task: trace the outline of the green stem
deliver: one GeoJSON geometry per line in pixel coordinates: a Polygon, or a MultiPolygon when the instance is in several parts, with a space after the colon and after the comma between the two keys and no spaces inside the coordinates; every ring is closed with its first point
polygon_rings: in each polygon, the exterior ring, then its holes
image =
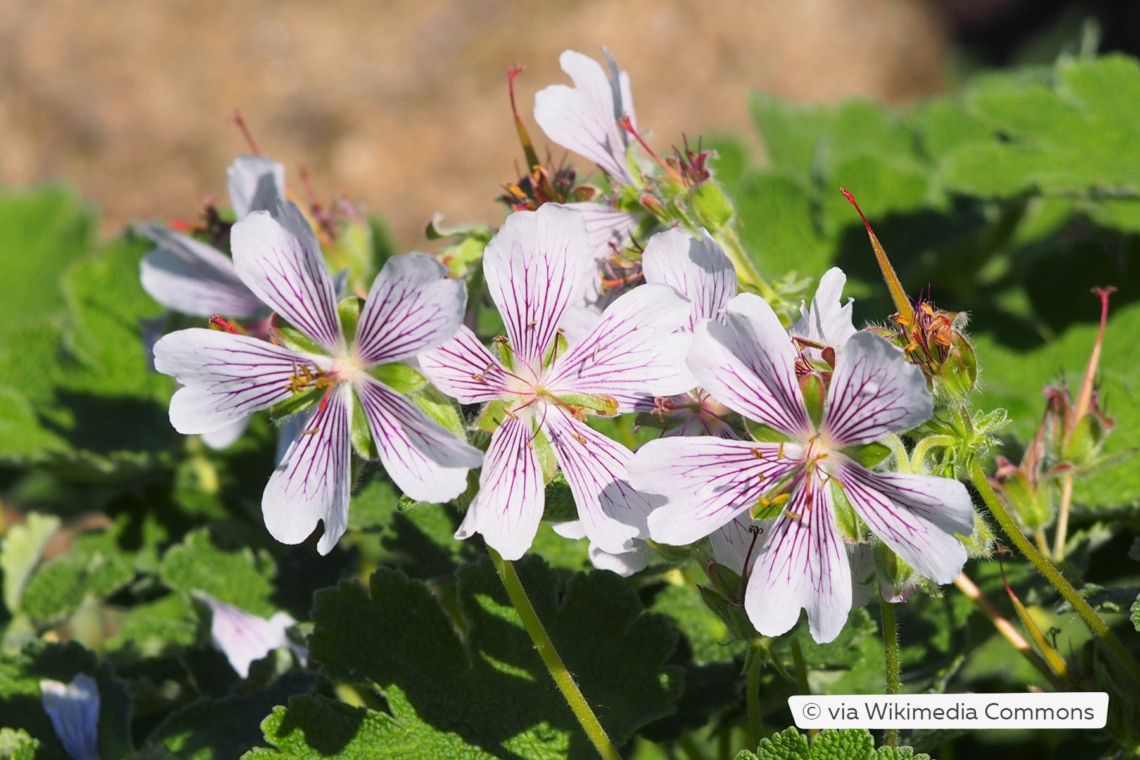
{"type": "MultiPolygon", "coordinates": [[[[883,599],[880,593],[879,598],[882,631],[884,642],[885,657],[886,691],[887,695],[898,695],[900,691],[900,667],[898,633],[894,608],[892,604],[883,599]]],[[[886,730],[884,736],[884,743],[888,746],[896,746],[898,741],[898,729],[892,728],[886,730]]]]}
{"type": "Polygon", "coordinates": [[[573,713],[601,757],[607,760],[622,760],[618,752],[582,694],[572,676],[563,663],[533,606],[512,563],[503,559],[493,548],[488,547],[489,553],[511,601],[539,654],[573,713]]]}
{"type": "Polygon", "coordinates": [[[806,665],[798,638],[791,638],[791,651],[799,685],[801,695],[810,695],[811,693],[808,682],[806,665]]]}
{"type": "Polygon", "coordinates": [[[1025,557],[1031,561],[1046,578],[1081,616],[1092,631],[1103,640],[1110,651],[1138,684],[1140,684],[1140,667],[1106,623],[1048,559],[1043,556],[1021,532],[1013,518],[1001,503],[989,483],[979,463],[975,460],[969,466],[970,479],[1003,530],[1025,557]]]}
{"type": "Polygon", "coordinates": [[[1071,504],[1074,482],[1072,471],[1067,471],[1062,475],[1061,488],[1061,501],[1059,507],[1053,553],[1054,559],[1059,562],[1064,558],[1067,535],[1068,521],[1071,504]]]}
{"type": "Polygon", "coordinates": [[[743,285],[755,287],[761,296],[770,301],[776,296],[775,291],[758,272],[744,250],[734,228],[730,225],[725,225],[718,231],[716,236],[736,269],[738,278],[743,285]]]}
{"type": "Polygon", "coordinates": [[[746,697],[748,728],[750,735],[748,746],[753,747],[758,745],[763,735],[763,731],[759,697],[760,674],[764,660],[763,653],[765,649],[762,639],[757,638],[751,641],[745,662],[746,680],[746,697]]]}

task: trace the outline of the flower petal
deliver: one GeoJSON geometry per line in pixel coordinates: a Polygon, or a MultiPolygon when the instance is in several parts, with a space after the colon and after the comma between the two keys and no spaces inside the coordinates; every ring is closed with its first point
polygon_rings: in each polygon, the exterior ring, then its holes
{"type": "Polygon", "coordinates": [[[664,438],[648,442],[637,451],[629,467],[629,482],[642,493],[664,495],[668,501],[648,516],[649,535],[654,541],[674,545],[689,545],[708,535],[751,508],[768,489],[802,464],[798,446],[730,440],[712,436],[664,438]]]}
{"type": "Polygon", "coordinates": [[[654,551],[646,542],[639,540],[634,540],[632,550],[620,553],[614,553],[603,551],[595,543],[591,542],[588,548],[588,555],[592,565],[597,569],[610,571],[622,577],[628,577],[646,568],[654,556],[654,551]]]}
{"type": "Polygon", "coordinates": [[[824,273],[809,308],[801,307],[801,317],[790,329],[791,334],[821,344],[838,348],[856,333],[852,320],[853,300],[849,298],[846,304],[842,304],[841,296],[846,279],[844,272],[836,266],[824,273]]]}
{"type": "Polygon", "coordinates": [[[238,440],[248,427],[250,417],[244,417],[226,426],[203,434],[202,441],[211,449],[219,450],[227,448],[238,440]]]}
{"type": "Polygon", "coordinates": [[[637,184],[628,165],[626,156],[629,137],[617,121],[627,114],[636,125],[627,73],[619,70],[607,52],[607,61],[610,67],[610,78],[599,63],[583,54],[568,49],[560,55],[561,69],[570,76],[575,86],[556,85],[548,86],[535,95],[534,119],[552,141],[593,161],[619,183],[630,185],[637,184]]]}
{"type": "Polygon", "coordinates": [[[507,388],[508,374],[472,331],[462,324],[455,336],[438,347],[418,355],[418,364],[423,374],[441,391],[465,404],[481,403],[497,399],[507,388]]]}
{"type": "Polygon", "coordinates": [[[476,533],[482,534],[486,543],[508,560],[517,560],[530,548],[542,519],[544,508],[544,479],[532,442],[534,435],[529,425],[520,420],[509,418],[494,432],[483,463],[478,492],[456,534],[456,539],[465,539],[476,533]]]}
{"type": "Polygon", "coordinates": [[[154,345],[155,370],[173,377],[184,386],[175,393],[170,408],[171,423],[180,433],[193,434],[217,431],[291,396],[298,373],[306,369],[313,375],[322,370],[320,358],[304,355],[261,339],[201,328],[194,328],[167,334],[154,345]]]}
{"type": "Polygon", "coordinates": [[[933,401],[921,369],[906,361],[903,351],[882,337],[863,330],[851,338],[836,359],[836,366],[829,386],[821,430],[826,433],[832,446],[839,447],[870,442],[890,433],[907,431],[927,421],[933,413],[933,401]]]}
{"type": "Polygon", "coordinates": [[[646,282],[669,285],[690,301],[689,331],[702,319],[719,319],[730,300],[737,293],[737,280],[734,266],[719,244],[705,230],[699,240],[683,229],[674,228],[654,235],[650,240],[641,259],[646,282]]]}
{"type": "Polygon", "coordinates": [[[534,212],[517,212],[509,216],[498,233],[488,244],[484,254],[484,272],[488,290],[502,316],[512,350],[535,371],[540,367],[543,355],[554,339],[561,318],[582,279],[582,272],[587,267],[588,241],[582,216],[576,212],[554,204],[545,204],[534,212]]]}
{"type": "Polygon", "coordinates": [[[358,322],[355,343],[360,358],[369,364],[398,361],[439,345],[454,335],[462,322],[466,306],[466,291],[464,281],[459,279],[446,279],[447,269],[432,257],[417,252],[389,258],[374,281],[358,322]]]}
{"type": "Polygon", "coordinates": [[[97,733],[101,699],[96,679],[86,673],[78,673],[68,684],[52,680],[40,680],[40,687],[42,704],[63,747],[72,760],[99,760],[97,733]]]}
{"type": "Polygon", "coordinates": [[[293,647],[286,634],[286,629],[296,622],[286,613],[279,613],[268,619],[255,615],[235,606],[222,602],[202,592],[195,592],[194,596],[206,604],[211,611],[211,637],[213,645],[223,653],[233,668],[243,679],[248,678],[250,665],[278,648],[284,646],[293,647]]]}
{"type": "Polygon", "coordinates": [[[227,183],[232,208],[236,219],[241,219],[254,211],[275,211],[278,200],[285,197],[285,189],[284,168],[282,164],[264,155],[241,155],[227,168],[227,183]]]}
{"type": "Polygon", "coordinates": [[[324,531],[316,547],[321,555],[328,554],[346,530],[351,484],[349,428],[352,398],[348,384],[340,383],[331,389],[323,402],[310,417],[308,423],[290,445],[271,477],[263,494],[262,511],[267,530],[277,540],[286,544],[300,544],[312,533],[319,521],[324,521],[324,531]]]}
{"type": "Polygon", "coordinates": [[[787,334],[767,302],[755,295],[744,293],[729,300],[722,323],[711,321],[696,325],[693,346],[688,357],[688,363],[700,385],[719,402],[750,419],[760,422],[795,438],[806,438],[811,432],[808,416],[795,374],[796,352],[787,334]]]}
{"type": "Polygon", "coordinates": [[[565,478],[571,489],[585,533],[599,549],[612,553],[623,553],[633,549],[632,538],[646,538],[645,517],[662,499],[637,492],[626,480],[626,473],[631,454],[627,449],[567,415],[560,409],[548,407],[542,427],[548,434],[565,478]]]}
{"type": "Polygon", "coordinates": [[[193,316],[207,317],[222,315],[237,318],[249,318],[269,310],[240,279],[231,259],[207,244],[157,225],[138,225],[135,229],[158,246],[144,257],[140,264],[140,277],[143,288],[157,302],[170,309],[193,316]]]}
{"type": "Polygon", "coordinates": [[[675,333],[688,317],[688,303],[671,288],[661,285],[643,285],[625,294],[607,308],[598,324],[581,340],[555,361],[548,374],[544,385],[555,395],[576,394],[613,396],[622,411],[632,411],[637,401],[649,397],[681,393],[692,389],[695,381],[684,360],[691,338],[687,334],[675,333]]]}
{"type": "Polygon", "coordinates": [[[849,557],[836,524],[828,488],[816,490],[812,505],[807,507],[808,488],[797,488],[784,514],[768,525],[756,549],[756,557],[745,594],[745,608],[758,633],[769,636],[777,636],[787,632],[797,623],[801,609],[806,609],[811,635],[817,643],[826,643],[835,639],[844,626],[852,605],[852,582],[849,557]],[[789,514],[800,514],[801,518],[792,518],[789,514]]]}
{"type": "Polygon", "coordinates": [[[941,584],[952,582],[960,572],[967,558],[966,549],[954,534],[970,535],[974,528],[974,513],[970,496],[962,483],[948,478],[908,474],[887,474],[872,472],[841,456],[829,465],[836,468],[835,476],[843,485],[850,503],[872,532],[922,576],[941,584]]]}
{"type": "Polygon", "coordinates": [[[288,202],[277,207],[280,220],[263,211],[253,212],[235,224],[231,230],[231,246],[237,271],[245,284],[262,300],[308,337],[332,354],[344,351],[344,340],[337,311],[337,300],[334,285],[314,234],[294,204],[288,202]]]}
{"type": "Polygon", "coordinates": [[[435,503],[446,503],[467,489],[467,470],[479,466],[483,457],[481,452],[462,441],[406,398],[370,377],[356,384],[356,388],[376,444],[381,462],[395,484],[413,500],[435,503]]]}

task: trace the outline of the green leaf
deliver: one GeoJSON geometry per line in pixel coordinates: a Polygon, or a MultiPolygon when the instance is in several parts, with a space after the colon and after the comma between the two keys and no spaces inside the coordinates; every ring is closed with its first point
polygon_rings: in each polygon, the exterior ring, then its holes
{"type": "Polygon", "coordinates": [[[21,729],[0,728],[0,760],[34,760],[40,742],[32,737],[25,731],[21,729]]]}
{"type": "MultiPolygon", "coordinates": [[[[393,570],[381,569],[373,575],[368,589],[347,583],[317,594],[309,654],[331,678],[372,686],[381,692],[392,713],[407,732],[419,734],[425,758],[431,751],[452,752],[465,746],[472,757],[509,752],[528,758],[593,756],[592,749],[537,656],[488,560],[461,568],[455,602],[446,611],[428,587],[393,570]],[[463,643],[456,634],[456,624],[466,633],[463,643]]],[[[642,613],[637,596],[611,573],[574,574],[564,586],[545,564],[531,558],[516,564],[523,582],[556,647],[616,744],[625,743],[637,728],[670,712],[680,691],[676,669],[663,665],[673,649],[676,634],[662,617],[642,613]]],[[[392,749],[381,743],[375,751],[392,749]]]]}
{"type": "Polygon", "coordinates": [[[42,564],[27,585],[21,603],[21,610],[40,623],[46,625],[59,621],[77,610],[88,595],[96,599],[104,599],[130,582],[135,577],[131,558],[117,547],[113,530],[104,530],[75,535],[71,551],[42,564]]]}
{"type": "Polygon", "coordinates": [[[795,727],[789,727],[783,731],[761,740],[758,746],[756,755],[759,760],[799,760],[808,758],[809,748],[807,737],[803,736],[795,727]]]}
{"type": "Polygon", "coordinates": [[[27,582],[40,559],[47,543],[59,528],[61,522],[59,518],[53,515],[44,515],[34,512],[27,515],[26,523],[13,526],[4,538],[0,551],[0,569],[4,573],[3,600],[9,612],[13,613],[20,609],[20,602],[27,582]]]}
{"type": "Polygon", "coordinates": [[[819,733],[812,742],[810,756],[811,760],[857,760],[870,757],[874,750],[874,740],[870,732],[865,729],[847,729],[843,730],[824,730],[819,733]]]}
{"type": "Polygon", "coordinates": [[[169,549],[163,557],[160,575],[163,582],[171,588],[189,594],[194,590],[202,591],[221,601],[231,604],[251,613],[267,618],[279,609],[270,600],[274,592],[272,580],[276,573],[275,564],[265,552],[255,552],[248,548],[237,551],[225,551],[214,542],[208,530],[201,529],[189,533],[182,543],[169,549]]]}
{"type": "Polygon", "coordinates": [[[8,330],[13,324],[34,322],[53,318],[63,310],[64,301],[58,287],[59,273],[90,249],[94,230],[93,217],[70,187],[46,186],[29,192],[0,191],[0,282],[5,283],[5,294],[0,305],[0,317],[8,330]]]}
{"type": "Polygon", "coordinates": [[[321,696],[303,696],[290,700],[288,708],[278,707],[260,724],[266,740],[276,749],[254,749],[242,756],[243,760],[273,760],[281,758],[312,760],[335,757],[345,760],[366,760],[377,757],[378,748],[383,748],[383,757],[395,760],[424,760],[452,758],[462,760],[488,756],[468,748],[456,737],[425,737],[416,727],[407,725],[390,715],[333,701],[321,696]]]}

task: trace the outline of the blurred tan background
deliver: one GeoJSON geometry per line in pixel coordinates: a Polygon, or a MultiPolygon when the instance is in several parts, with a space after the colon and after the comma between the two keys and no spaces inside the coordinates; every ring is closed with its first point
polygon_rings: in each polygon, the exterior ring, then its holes
{"type": "Polygon", "coordinates": [[[225,203],[224,169],[246,145],[229,118],[239,108],[262,150],[284,163],[293,189],[304,166],[322,199],[342,191],[364,210],[380,213],[390,222],[403,249],[420,246],[423,224],[438,210],[450,221],[499,221],[502,212],[493,201],[504,182],[515,179],[521,157],[507,101],[506,70],[513,63],[527,66],[518,83],[519,103],[541,153],[546,142],[530,116],[535,90],[569,79],[558,69],[559,52],[568,47],[596,56],[604,43],[630,75],[639,122],[659,150],[716,129],[748,129],[747,92],[757,89],[800,101],[830,101],[856,93],[899,104],[942,89],[947,69],[949,10],[931,0],[651,0],[551,2],[516,0],[387,0],[322,4],[292,0],[250,0],[238,4],[211,0],[3,0],[0,4],[0,185],[19,186],[65,177],[102,211],[105,235],[136,219],[196,219],[202,199],[210,194],[225,203]]]}

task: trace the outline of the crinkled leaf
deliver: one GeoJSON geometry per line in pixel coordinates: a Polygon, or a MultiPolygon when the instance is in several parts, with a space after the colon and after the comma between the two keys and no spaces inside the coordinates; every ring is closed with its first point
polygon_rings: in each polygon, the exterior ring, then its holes
{"type": "MultiPolygon", "coordinates": [[[[368,589],[350,583],[317,594],[310,654],[330,677],[378,688],[400,724],[440,741],[453,736],[473,752],[496,754],[506,751],[526,757],[590,757],[593,752],[534,651],[489,561],[461,567],[455,605],[446,612],[427,586],[393,570],[381,569],[373,575],[368,589]],[[465,645],[456,635],[455,624],[466,631],[465,645]]],[[[535,558],[516,564],[530,597],[563,658],[615,743],[623,743],[638,727],[671,711],[680,689],[676,670],[663,664],[673,650],[675,633],[663,618],[642,612],[635,594],[610,573],[575,574],[562,586],[555,572],[535,558]]]]}
{"type": "Polygon", "coordinates": [[[33,512],[27,515],[26,522],[10,528],[0,547],[0,569],[3,573],[3,601],[10,613],[20,609],[20,601],[26,584],[39,561],[47,542],[57,531],[61,522],[58,517],[33,512]]]}
{"type": "Polygon", "coordinates": [[[221,601],[231,604],[253,614],[268,618],[278,609],[270,600],[274,592],[272,580],[276,573],[275,563],[265,552],[255,552],[248,548],[237,551],[227,551],[218,546],[206,528],[189,533],[182,543],[170,548],[164,556],[160,573],[163,582],[171,588],[188,594],[195,590],[202,591],[221,601]]]}
{"type": "Polygon", "coordinates": [[[116,545],[114,531],[101,530],[75,536],[71,551],[42,564],[27,584],[19,609],[41,624],[50,624],[58,621],[74,612],[88,595],[96,599],[104,599],[130,582],[135,577],[131,558],[116,545]]]}
{"type": "Polygon", "coordinates": [[[34,760],[40,742],[21,729],[0,728],[0,760],[34,760]]]}

